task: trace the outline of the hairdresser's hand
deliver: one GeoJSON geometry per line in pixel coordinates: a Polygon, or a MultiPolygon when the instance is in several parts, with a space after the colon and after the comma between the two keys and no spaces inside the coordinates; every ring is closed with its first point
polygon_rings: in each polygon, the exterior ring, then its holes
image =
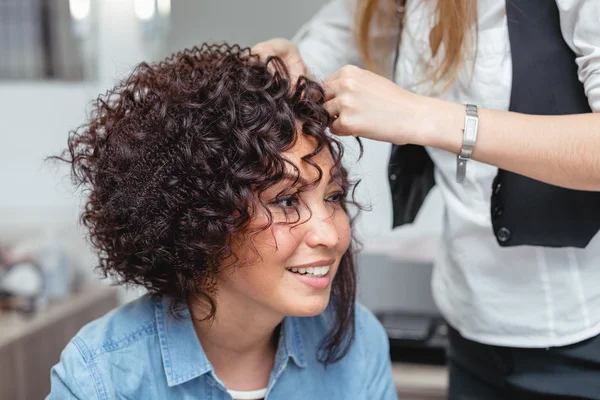
{"type": "Polygon", "coordinates": [[[325,108],[335,118],[330,128],[333,133],[344,136],[349,135],[362,137],[397,144],[418,143],[422,131],[427,128],[428,116],[424,111],[427,107],[428,98],[411,93],[401,88],[393,82],[374,73],[352,66],[345,66],[323,82],[326,94],[325,108]]]}
{"type": "Polygon", "coordinates": [[[270,56],[276,56],[282,59],[286,63],[293,81],[294,83],[302,75],[306,75],[306,68],[298,49],[292,41],[280,38],[273,39],[256,44],[251,50],[251,52],[257,54],[264,60],[270,56]]]}

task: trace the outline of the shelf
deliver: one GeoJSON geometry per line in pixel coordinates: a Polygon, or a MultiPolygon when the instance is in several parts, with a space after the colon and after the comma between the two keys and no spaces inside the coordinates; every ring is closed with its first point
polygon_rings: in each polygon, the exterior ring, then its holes
{"type": "Polygon", "coordinates": [[[69,341],[83,325],[103,315],[118,305],[117,290],[102,283],[85,287],[66,300],[53,304],[41,311],[29,316],[14,312],[0,313],[0,399],[23,400],[35,400],[45,398],[50,389],[50,370],[59,360],[60,354],[69,341]]]}

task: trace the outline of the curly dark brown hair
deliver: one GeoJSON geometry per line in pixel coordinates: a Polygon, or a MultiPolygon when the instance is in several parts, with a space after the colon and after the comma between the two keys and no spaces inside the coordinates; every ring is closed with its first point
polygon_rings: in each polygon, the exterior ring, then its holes
{"type": "MultiPolygon", "coordinates": [[[[210,304],[212,318],[217,309],[213,297],[222,261],[232,255],[231,238],[248,231],[248,225],[259,206],[271,215],[259,194],[289,176],[289,164],[282,153],[294,146],[300,125],[302,133],[313,138],[316,145],[314,151],[302,159],[318,170],[319,180],[323,171],[310,159],[323,149],[329,149],[334,161],[333,177],[346,191],[353,186],[341,162],[343,153],[341,143],[326,132],[330,117],[324,108],[324,93],[320,85],[303,76],[293,86],[283,60],[273,57],[265,61],[238,46],[207,44],[180,52],[157,64],[140,63],[129,77],[95,101],[89,119],[69,135],[68,150],[58,158],[71,164],[73,181],[87,190],[87,200],[81,219],[89,231],[90,241],[99,252],[99,270],[106,276],[113,276],[120,284],[142,285],[156,298],[169,295],[177,306],[183,306],[191,296],[200,297],[210,304]]],[[[354,311],[356,280],[352,248],[342,258],[332,289],[332,303],[336,311],[336,323],[321,345],[318,358],[325,364],[337,361],[346,354],[354,338],[354,311]]],[[[299,179],[289,184],[302,190],[299,179]]],[[[349,200],[344,199],[342,205],[346,211],[349,200]]]]}

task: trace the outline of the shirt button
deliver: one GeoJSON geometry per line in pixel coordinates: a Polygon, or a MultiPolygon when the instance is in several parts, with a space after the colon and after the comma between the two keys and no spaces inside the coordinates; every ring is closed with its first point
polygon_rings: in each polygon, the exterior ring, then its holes
{"type": "Polygon", "coordinates": [[[505,227],[503,227],[499,229],[496,235],[498,240],[502,243],[506,243],[510,238],[511,237],[511,233],[509,229],[505,227]]]}
{"type": "Polygon", "coordinates": [[[394,173],[390,175],[389,178],[391,181],[395,181],[397,177],[396,174],[395,175],[394,173]]]}

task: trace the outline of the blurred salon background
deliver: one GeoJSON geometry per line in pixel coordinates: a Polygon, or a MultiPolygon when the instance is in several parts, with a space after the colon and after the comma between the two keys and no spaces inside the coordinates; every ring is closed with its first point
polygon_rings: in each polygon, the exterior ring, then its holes
{"type": "MultiPolygon", "coordinates": [[[[138,290],[114,289],[94,272],[96,258],[85,240],[85,232],[78,222],[82,195],[70,183],[68,167],[44,159],[59,152],[65,147],[68,132],[82,122],[91,101],[126,75],[135,63],[162,59],[173,52],[206,42],[225,41],[247,47],[273,37],[291,38],[327,0],[0,0],[0,400],[43,399],[49,390],[49,370],[58,360],[61,350],[82,325],[104,314],[112,308],[143,294],[138,290]]],[[[364,141],[365,153],[359,161],[355,140],[345,140],[348,148],[345,162],[355,176],[362,178],[358,192],[358,201],[372,208],[358,219],[355,233],[364,244],[359,259],[359,299],[380,317],[389,334],[398,390],[405,398],[442,399],[447,385],[444,367],[445,329],[432,301],[429,281],[441,226],[442,210],[439,194],[434,189],[415,224],[395,230],[391,230],[391,205],[386,172],[390,146],[383,143],[364,141]]]]}

